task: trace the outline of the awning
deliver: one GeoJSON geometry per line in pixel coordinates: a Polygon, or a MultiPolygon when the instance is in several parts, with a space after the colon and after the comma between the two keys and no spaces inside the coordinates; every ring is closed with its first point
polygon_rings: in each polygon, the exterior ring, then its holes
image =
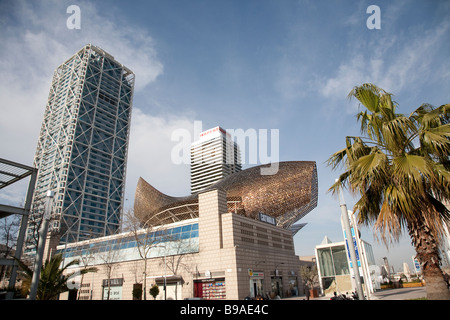
{"type": "Polygon", "coordinates": [[[166,284],[174,284],[179,282],[183,283],[184,282],[182,276],[176,275],[172,275],[168,276],[165,276],[167,277],[161,276],[155,277],[155,283],[160,286],[160,285],[164,285],[164,277],[166,280],[166,284]]]}

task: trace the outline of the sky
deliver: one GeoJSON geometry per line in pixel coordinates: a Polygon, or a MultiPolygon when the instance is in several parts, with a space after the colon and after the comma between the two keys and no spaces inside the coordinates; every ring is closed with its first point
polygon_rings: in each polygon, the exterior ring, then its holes
{"type": "MultiPolygon", "coordinates": [[[[375,84],[393,94],[401,113],[408,114],[425,102],[437,106],[450,102],[450,2],[442,0],[428,1],[336,1],[206,0],[124,1],[0,0],[0,157],[28,165],[32,164],[54,69],[88,43],[101,47],[134,72],[136,76],[128,156],[125,209],[132,208],[137,181],[141,176],[160,191],[173,196],[190,195],[190,179],[189,164],[174,164],[172,153],[178,142],[171,138],[178,129],[189,133],[194,142],[194,121],[201,121],[203,130],[217,126],[227,129],[279,130],[279,161],[316,161],[319,191],[318,206],[300,221],[308,224],[294,237],[296,254],[302,256],[313,255],[315,246],[327,235],[334,242],[342,241],[339,200],[327,191],[341,172],[327,166],[326,161],[335,152],[343,148],[346,136],[361,134],[355,116],[359,109],[357,101],[346,99],[353,87],[367,82],[375,84]],[[66,9],[72,5],[78,6],[80,20],[72,20],[74,11],[66,9]],[[379,6],[379,15],[367,8],[371,5],[379,6]],[[71,28],[76,21],[80,28],[71,28]]],[[[372,244],[376,262],[381,265],[385,256],[397,271],[405,261],[412,267],[411,257],[415,254],[407,234],[389,247],[378,241],[371,226],[361,228],[362,238],[372,244]]],[[[17,204],[24,200],[26,188],[18,184],[0,191],[0,203],[17,204]]],[[[358,199],[345,192],[346,204],[350,210],[358,199]]],[[[252,165],[249,159],[243,159],[245,169],[252,165]]]]}

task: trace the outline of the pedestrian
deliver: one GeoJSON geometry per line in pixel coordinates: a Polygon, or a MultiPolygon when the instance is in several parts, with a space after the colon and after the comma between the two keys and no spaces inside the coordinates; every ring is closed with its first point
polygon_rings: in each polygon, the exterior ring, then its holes
{"type": "Polygon", "coordinates": [[[446,283],[448,290],[450,287],[450,279],[449,275],[445,272],[444,273],[444,280],[446,283]]]}
{"type": "Polygon", "coordinates": [[[309,300],[310,295],[310,291],[308,287],[306,285],[306,300],[309,300]]]}

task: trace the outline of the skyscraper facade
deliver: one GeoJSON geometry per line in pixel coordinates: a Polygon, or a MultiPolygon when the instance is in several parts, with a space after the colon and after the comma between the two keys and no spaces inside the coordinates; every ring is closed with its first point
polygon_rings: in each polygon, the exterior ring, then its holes
{"type": "Polygon", "coordinates": [[[199,140],[191,144],[191,193],[193,194],[202,190],[230,174],[241,171],[240,152],[238,145],[225,130],[218,126],[214,128],[201,132],[199,140]]]}
{"type": "Polygon", "coordinates": [[[115,234],[119,229],[124,198],[126,166],[134,81],[134,73],[100,48],[88,44],[55,70],[49,94],[33,165],[39,170],[33,202],[32,215],[27,234],[30,241],[36,233],[44,210],[45,195],[49,189],[55,192],[52,208],[52,218],[50,224],[50,231],[58,233],[61,243],[74,242],[90,238],[115,234]]]}

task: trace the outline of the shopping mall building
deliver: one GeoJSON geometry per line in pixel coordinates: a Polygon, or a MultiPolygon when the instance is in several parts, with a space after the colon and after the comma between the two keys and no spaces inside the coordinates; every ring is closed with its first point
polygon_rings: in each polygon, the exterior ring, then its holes
{"type": "Polygon", "coordinates": [[[63,254],[65,265],[75,258],[80,260],[78,267],[70,268],[69,272],[76,272],[69,285],[73,290],[61,296],[61,299],[75,298],[82,299],[113,299],[132,300],[134,288],[145,288],[147,299],[153,299],[148,292],[155,283],[160,289],[157,299],[182,299],[196,297],[207,299],[240,299],[257,296],[284,297],[303,293],[299,273],[299,257],[295,255],[293,237],[302,225],[294,224],[317,205],[317,177],[315,162],[280,162],[278,173],[274,175],[261,175],[258,166],[230,175],[200,193],[180,198],[171,197],[158,191],[141,178],[136,189],[134,213],[145,227],[140,230],[60,246],[56,249],[63,254]],[[96,266],[98,271],[81,276],[77,271],[85,267],[96,266]]]}

